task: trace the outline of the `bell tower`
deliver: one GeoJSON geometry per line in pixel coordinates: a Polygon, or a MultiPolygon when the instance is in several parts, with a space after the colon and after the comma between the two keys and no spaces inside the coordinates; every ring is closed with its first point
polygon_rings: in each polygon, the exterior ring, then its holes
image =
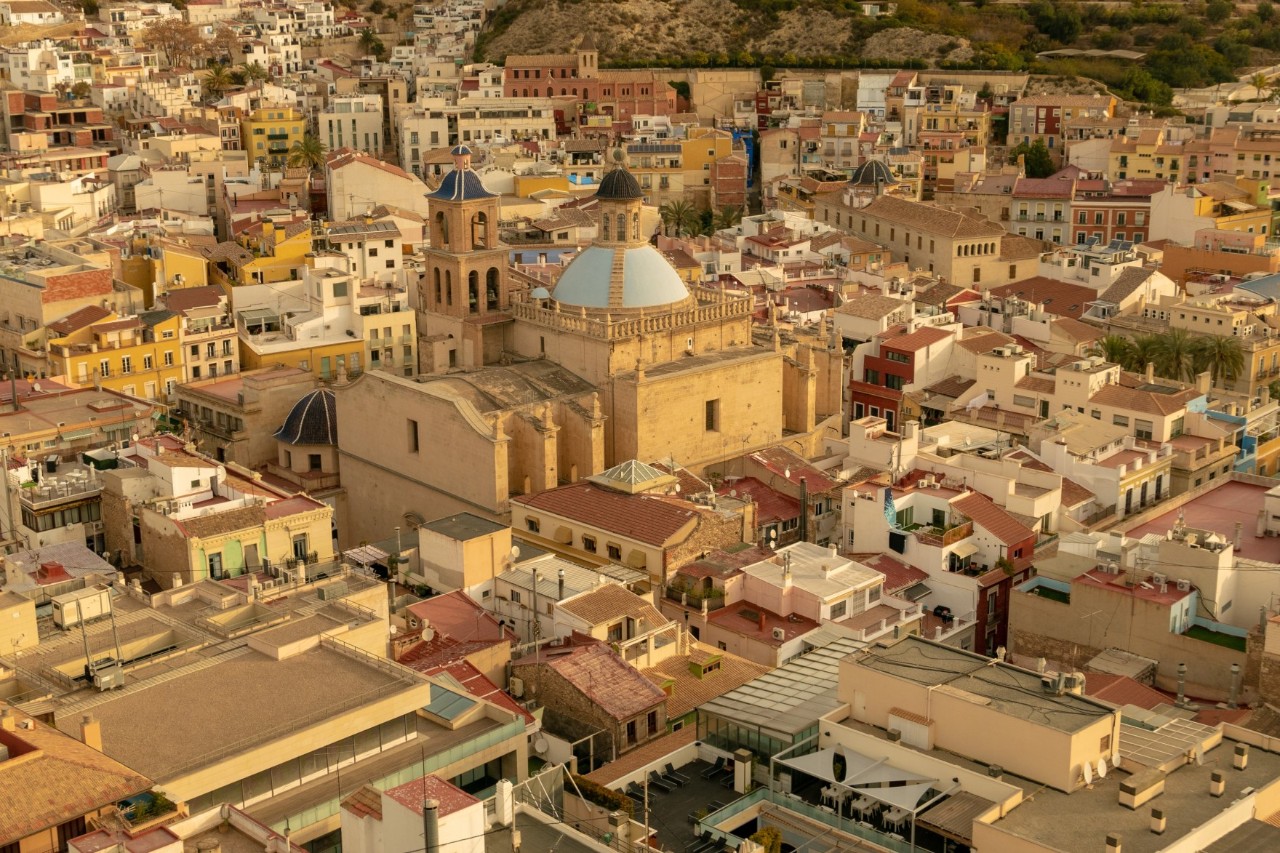
{"type": "Polygon", "coordinates": [[[498,243],[499,196],[486,190],[471,164],[472,151],[465,144],[453,148],[454,170],[445,176],[438,190],[429,195],[429,247],[425,252],[425,269],[418,289],[421,371],[429,373],[443,372],[451,368],[476,367],[497,360],[502,349],[502,334],[510,303],[507,275],[507,250],[498,243]]]}

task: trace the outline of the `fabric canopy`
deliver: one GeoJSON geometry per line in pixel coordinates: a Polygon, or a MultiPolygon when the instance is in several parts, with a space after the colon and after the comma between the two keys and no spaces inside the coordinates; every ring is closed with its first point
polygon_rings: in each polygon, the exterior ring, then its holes
{"type": "Polygon", "coordinates": [[[953,549],[952,554],[959,558],[963,558],[971,556],[978,553],[979,549],[977,546],[968,541],[962,541],[953,549]]]}
{"type": "Polygon", "coordinates": [[[834,783],[852,789],[856,794],[866,796],[886,804],[914,812],[921,798],[937,784],[936,780],[894,767],[883,760],[874,760],[858,753],[836,748],[828,748],[797,757],[780,759],[779,763],[829,783],[834,783]],[[838,756],[843,758],[845,772],[841,778],[836,778],[835,760],[838,756]]]}

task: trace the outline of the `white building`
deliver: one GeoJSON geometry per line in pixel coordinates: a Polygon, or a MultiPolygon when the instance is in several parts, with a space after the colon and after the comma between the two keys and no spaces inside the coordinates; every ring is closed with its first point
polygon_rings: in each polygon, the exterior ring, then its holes
{"type": "Polygon", "coordinates": [[[382,139],[383,100],[380,95],[364,94],[336,95],[326,109],[322,110],[317,117],[319,132],[331,152],[347,147],[375,155],[381,154],[385,148],[387,140],[382,139]]]}
{"type": "Polygon", "coordinates": [[[49,25],[65,23],[65,17],[60,9],[46,0],[9,0],[0,4],[0,25],[13,26],[24,24],[49,25]]]}

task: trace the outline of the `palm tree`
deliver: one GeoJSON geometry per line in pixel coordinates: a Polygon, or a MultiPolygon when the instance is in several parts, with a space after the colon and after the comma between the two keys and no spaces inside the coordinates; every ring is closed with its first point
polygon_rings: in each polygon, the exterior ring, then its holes
{"type": "Polygon", "coordinates": [[[288,154],[287,165],[293,167],[304,166],[311,170],[316,171],[324,167],[327,148],[324,142],[318,137],[311,134],[305,134],[303,138],[294,142],[288,154]]]}
{"type": "Polygon", "coordinates": [[[271,76],[270,72],[257,61],[251,63],[247,63],[241,66],[241,72],[245,80],[250,83],[254,83],[268,81],[271,76]]]}
{"type": "Polygon", "coordinates": [[[1208,335],[1196,341],[1198,370],[1209,370],[1214,384],[1224,386],[1241,376],[1245,370],[1245,358],[1239,338],[1232,336],[1208,335]]]}
{"type": "Polygon", "coordinates": [[[1156,369],[1161,375],[1170,379],[1192,381],[1196,374],[1196,359],[1197,341],[1186,329],[1174,328],[1160,335],[1156,355],[1156,369]]]}
{"type": "Polygon", "coordinates": [[[1133,346],[1131,341],[1122,335],[1116,334],[1109,334],[1094,342],[1086,354],[1092,356],[1102,356],[1107,362],[1127,367],[1130,363],[1133,346]]]}
{"type": "Polygon", "coordinates": [[[385,47],[373,28],[369,26],[362,34],[359,41],[359,46],[367,53],[379,56],[385,51],[385,47]]]}
{"type": "Polygon", "coordinates": [[[1265,98],[1264,91],[1271,89],[1271,81],[1265,73],[1259,72],[1252,75],[1248,84],[1255,88],[1257,100],[1265,98]]]}
{"type": "Polygon", "coordinates": [[[232,85],[230,73],[227,67],[221,64],[212,64],[202,81],[202,88],[206,94],[212,97],[217,97],[232,85]]]}
{"type": "Polygon", "coordinates": [[[681,199],[677,199],[661,206],[659,210],[665,228],[673,229],[676,236],[680,236],[697,233],[701,224],[699,214],[692,204],[681,199]]]}
{"type": "Polygon", "coordinates": [[[732,205],[721,206],[714,216],[714,226],[715,230],[733,229],[740,224],[743,216],[743,211],[740,206],[732,205]]]}
{"type": "Polygon", "coordinates": [[[1156,362],[1158,358],[1160,336],[1155,334],[1146,334],[1137,337],[1130,343],[1129,358],[1124,366],[1131,371],[1145,372],[1147,364],[1156,362]]]}

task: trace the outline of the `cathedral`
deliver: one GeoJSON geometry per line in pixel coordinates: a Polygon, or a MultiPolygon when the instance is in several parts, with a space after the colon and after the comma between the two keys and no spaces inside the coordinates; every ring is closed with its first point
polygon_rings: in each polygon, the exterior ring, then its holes
{"type": "Polygon", "coordinates": [[[577,481],[628,459],[669,462],[694,470],[765,447],[783,444],[808,457],[821,452],[823,437],[840,434],[841,353],[823,329],[798,332],[752,321],[758,307],[752,294],[701,285],[690,288],[642,230],[643,191],[620,160],[602,179],[597,194],[597,238],[570,261],[551,290],[517,281],[509,269],[510,251],[498,241],[499,198],[484,188],[465,145],[453,149],[455,168],[430,197],[430,243],[416,297],[421,363],[417,378],[369,371],[337,390],[339,452],[345,487],[356,488],[365,475],[397,478],[393,490],[363,490],[351,516],[358,538],[378,538],[402,518],[411,524],[461,510],[507,518],[509,498],[577,481]]]}

